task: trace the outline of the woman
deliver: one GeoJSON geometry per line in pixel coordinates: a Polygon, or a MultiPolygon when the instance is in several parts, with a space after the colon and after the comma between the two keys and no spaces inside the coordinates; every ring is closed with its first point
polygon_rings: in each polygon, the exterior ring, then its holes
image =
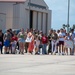
{"type": "Polygon", "coordinates": [[[38,36],[37,37],[36,35],[35,42],[35,54],[40,54],[39,50],[40,42],[41,44],[40,39],[38,36]]]}
{"type": "Polygon", "coordinates": [[[28,52],[32,54],[34,47],[34,34],[33,36],[31,32],[29,36],[31,38],[31,42],[29,42],[28,52]]]}
{"type": "Polygon", "coordinates": [[[54,31],[53,30],[52,37],[52,54],[55,55],[56,55],[57,49],[58,37],[57,33],[54,31]]]}
{"type": "Polygon", "coordinates": [[[11,35],[9,30],[7,30],[7,31],[4,35],[4,42],[5,50],[5,54],[9,54],[9,49],[12,36],[11,35]]]}
{"type": "Polygon", "coordinates": [[[22,28],[20,32],[19,31],[18,36],[19,45],[20,53],[23,54],[24,54],[24,51],[25,39],[24,29],[22,28]]]}
{"type": "Polygon", "coordinates": [[[73,48],[73,42],[70,36],[68,39],[68,36],[65,36],[64,45],[64,49],[65,47],[64,54],[66,50],[67,56],[68,54],[68,47],[70,51],[70,56],[73,48]]]}
{"type": "Polygon", "coordinates": [[[60,29],[60,31],[58,35],[59,41],[59,51],[60,53],[58,54],[62,53],[60,54],[64,55],[64,38],[66,34],[63,29],[60,29]]]}

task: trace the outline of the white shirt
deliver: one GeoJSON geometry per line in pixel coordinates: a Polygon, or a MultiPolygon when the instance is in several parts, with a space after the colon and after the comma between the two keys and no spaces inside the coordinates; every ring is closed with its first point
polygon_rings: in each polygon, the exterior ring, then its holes
{"type": "Polygon", "coordinates": [[[27,37],[25,42],[31,42],[32,38],[33,37],[27,37]]]}
{"type": "Polygon", "coordinates": [[[36,46],[39,46],[40,44],[40,40],[35,40],[36,44],[36,46]]]}
{"type": "Polygon", "coordinates": [[[64,39],[65,33],[61,33],[61,31],[58,35],[59,39],[59,41],[64,41],[64,39]]]}

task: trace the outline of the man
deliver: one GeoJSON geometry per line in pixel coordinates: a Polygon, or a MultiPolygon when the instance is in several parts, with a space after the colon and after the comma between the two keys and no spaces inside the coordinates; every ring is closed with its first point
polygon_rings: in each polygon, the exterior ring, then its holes
{"type": "Polygon", "coordinates": [[[3,39],[4,33],[3,35],[2,30],[0,30],[0,44],[1,54],[4,54],[2,53],[3,45],[3,41],[4,43],[3,39]]]}

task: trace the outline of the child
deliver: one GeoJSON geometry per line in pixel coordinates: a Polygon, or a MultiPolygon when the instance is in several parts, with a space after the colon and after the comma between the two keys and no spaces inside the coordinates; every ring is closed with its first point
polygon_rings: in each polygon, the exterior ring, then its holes
{"type": "Polygon", "coordinates": [[[16,47],[17,41],[18,39],[16,34],[14,34],[14,36],[12,38],[12,43],[11,41],[12,47],[12,54],[15,54],[16,47]]]}

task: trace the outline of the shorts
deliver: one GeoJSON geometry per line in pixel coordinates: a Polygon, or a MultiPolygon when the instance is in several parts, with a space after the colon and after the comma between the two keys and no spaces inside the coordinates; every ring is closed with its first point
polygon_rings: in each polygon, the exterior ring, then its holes
{"type": "Polygon", "coordinates": [[[64,45],[64,41],[59,41],[59,45],[64,45]]]}
{"type": "Polygon", "coordinates": [[[25,40],[24,39],[20,39],[19,42],[24,43],[25,43],[25,40]]]}
{"type": "Polygon", "coordinates": [[[5,40],[4,42],[4,46],[7,47],[11,46],[10,45],[10,41],[9,40],[5,40]]]}

